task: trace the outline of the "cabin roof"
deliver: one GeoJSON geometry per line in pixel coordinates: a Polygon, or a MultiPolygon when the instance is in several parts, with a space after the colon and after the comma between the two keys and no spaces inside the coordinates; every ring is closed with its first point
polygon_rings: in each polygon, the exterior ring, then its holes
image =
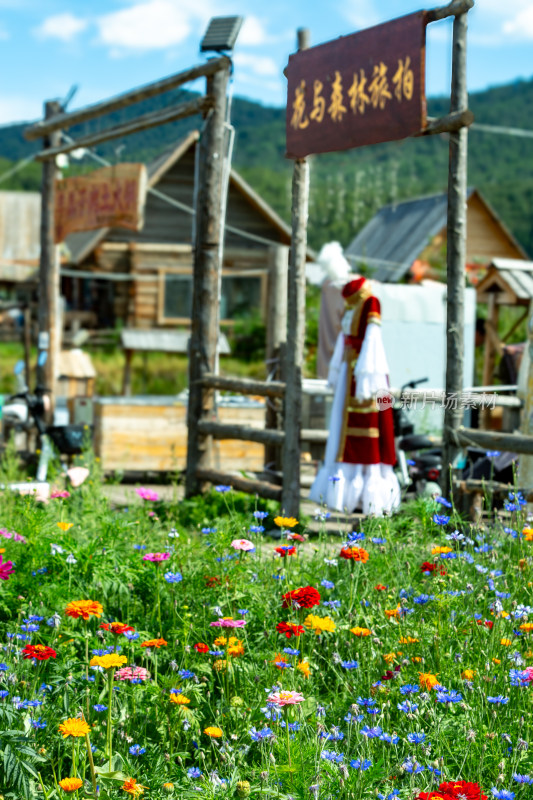
{"type": "Polygon", "coordinates": [[[513,300],[511,304],[528,305],[533,295],[533,262],[518,259],[496,258],[490,262],[486,276],[480,282],[477,288],[477,296],[478,302],[485,302],[491,292],[505,293],[508,300],[513,300]]]}

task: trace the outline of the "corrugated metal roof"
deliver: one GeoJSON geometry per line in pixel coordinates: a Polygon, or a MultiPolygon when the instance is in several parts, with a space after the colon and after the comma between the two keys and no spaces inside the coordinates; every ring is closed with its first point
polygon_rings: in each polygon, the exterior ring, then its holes
{"type": "Polygon", "coordinates": [[[41,200],[40,193],[19,191],[0,191],[0,261],[9,262],[38,263],[40,250],[40,216],[41,200]]]}
{"type": "MultiPolygon", "coordinates": [[[[346,258],[368,259],[370,267],[375,263],[372,278],[384,282],[399,282],[415,260],[430,242],[432,238],[445,228],[447,223],[447,194],[443,193],[385,206],[376,213],[345,250],[346,258]]],[[[474,189],[468,189],[469,197],[474,189]]]]}

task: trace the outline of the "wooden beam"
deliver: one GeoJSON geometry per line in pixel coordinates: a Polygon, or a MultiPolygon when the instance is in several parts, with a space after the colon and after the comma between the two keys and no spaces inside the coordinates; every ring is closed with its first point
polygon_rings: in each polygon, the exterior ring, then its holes
{"type": "Polygon", "coordinates": [[[229,58],[223,56],[183,71],[160,81],[154,82],[101,102],[70,112],[57,112],[51,117],[38,122],[25,130],[24,135],[26,139],[31,140],[40,138],[56,130],[69,128],[92,119],[158,95],[203,76],[207,77],[213,75],[219,70],[228,70],[231,63],[229,58]]]}
{"type": "MultiPolygon", "coordinates": [[[[307,159],[295,159],[293,169],[291,214],[292,218],[292,231],[288,281],[286,362],[284,371],[286,383],[284,414],[285,441],[283,451],[283,480],[282,511],[289,516],[299,517],[300,493],[300,435],[302,404],[302,384],[303,352],[305,337],[305,274],[307,243],[307,226],[309,199],[309,164],[307,159]]],[[[309,48],[309,31],[301,28],[298,32],[298,50],[301,51],[309,48]]]]}
{"type": "Polygon", "coordinates": [[[533,453],[533,436],[520,434],[504,433],[459,427],[454,433],[454,438],[457,445],[461,447],[471,446],[478,447],[489,450],[495,450],[514,453],[532,455],[533,453]]]}
{"type": "Polygon", "coordinates": [[[281,487],[263,481],[253,480],[249,479],[229,473],[224,473],[217,470],[209,469],[198,469],[196,477],[199,482],[209,482],[215,485],[228,485],[240,491],[259,496],[268,499],[280,501],[282,492],[281,487]]]}
{"type": "Polygon", "coordinates": [[[426,12],[426,19],[427,23],[444,19],[451,16],[456,16],[464,14],[474,7],[474,0],[452,0],[447,6],[435,8],[426,12]]]}
{"type": "Polygon", "coordinates": [[[427,125],[417,136],[422,136],[455,132],[464,127],[469,127],[474,121],[474,113],[467,109],[461,111],[453,112],[441,118],[428,118],[427,125]]]}
{"type": "Polygon", "coordinates": [[[143,131],[167,123],[207,111],[212,105],[210,98],[203,96],[196,99],[161,111],[152,112],[108,129],[83,136],[75,140],[42,150],[34,157],[39,161],[54,159],[58,154],[67,153],[80,148],[88,148],[107,141],[143,131]]]}
{"type": "Polygon", "coordinates": [[[529,314],[529,307],[524,310],[522,315],[516,320],[512,326],[502,338],[502,342],[506,343],[513,334],[524,320],[528,318],[529,314]]]}
{"type": "MultiPolygon", "coordinates": [[[[466,252],[466,227],[467,221],[466,204],[467,182],[467,128],[463,127],[449,135],[448,205],[447,222],[447,302],[446,367],[445,388],[447,397],[457,396],[463,390],[464,372],[464,307],[466,252]]],[[[466,65],[467,19],[466,11],[470,6],[467,0],[466,7],[456,13],[453,24],[452,69],[450,113],[466,111],[468,102],[466,65]]],[[[452,433],[461,423],[464,410],[459,404],[446,403],[444,415],[443,480],[443,493],[447,497],[451,490],[450,468],[458,452],[452,433]]],[[[457,8],[462,5],[454,1],[447,8],[457,8]]]]}
{"type": "Polygon", "coordinates": [[[242,394],[272,397],[282,397],[285,392],[285,383],[278,381],[271,382],[220,376],[211,373],[207,373],[197,382],[204,387],[214,389],[232,391],[242,394]]]}
{"type": "Polygon", "coordinates": [[[199,432],[207,436],[212,436],[216,439],[232,439],[248,441],[263,444],[279,445],[283,443],[285,435],[283,431],[271,430],[236,424],[227,424],[206,420],[199,420],[198,425],[199,432]]]}
{"type": "Polygon", "coordinates": [[[218,70],[215,74],[208,78],[206,94],[213,98],[213,107],[206,119],[204,130],[198,146],[199,165],[196,198],[193,285],[193,296],[189,353],[189,393],[187,415],[187,460],[185,488],[187,498],[200,492],[203,487],[198,470],[211,468],[212,438],[204,435],[198,430],[198,421],[213,419],[215,407],[213,388],[201,386],[198,382],[208,373],[216,373],[219,326],[220,285],[222,262],[222,215],[225,204],[223,196],[223,185],[227,83],[229,79],[229,60],[226,60],[227,68],[218,70]]]}

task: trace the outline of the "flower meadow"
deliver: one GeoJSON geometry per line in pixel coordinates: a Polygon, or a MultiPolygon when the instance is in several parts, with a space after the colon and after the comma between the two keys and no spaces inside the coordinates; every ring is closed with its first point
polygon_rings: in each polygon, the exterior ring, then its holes
{"type": "Polygon", "coordinates": [[[234,798],[378,798],[382,800],[525,800],[532,797],[533,757],[529,745],[533,703],[533,537],[522,498],[517,494],[480,526],[464,521],[446,499],[417,500],[391,518],[365,520],[349,535],[309,534],[304,521],[281,516],[275,507],[220,487],[202,500],[163,503],[154,491],[140,489],[128,508],[112,506],[96,480],[69,491],[58,491],[48,504],[4,492],[0,525],[0,791],[5,798],[234,798]]]}

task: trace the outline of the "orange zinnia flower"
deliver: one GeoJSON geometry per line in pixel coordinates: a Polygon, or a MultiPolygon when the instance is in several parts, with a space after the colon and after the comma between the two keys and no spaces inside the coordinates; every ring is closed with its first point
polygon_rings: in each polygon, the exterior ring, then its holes
{"type": "Polygon", "coordinates": [[[102,623],[99,627],[104,630],[109,631],[118,636],[127,632],[134,632],[135,629],[127,624],[116,621],[109,623],[102,623]]]}
{"type": "Polygon", "coordinates": [[[405,637],[400,637],[399,642],[399,643],[404,644],[413,644],[419,642],[419,640],[420,639],[409,636],[405,637]]]}
{"type": "Polygon", "coordinates": [[[203,730],[205,734],[212,738],[221,738],[223,734],[222,730],[218,727],[214,726],[210,726],[203,730]]]}
{"type": "Polygon", "coordinates": [[[524,623],[518,627],[521,629],[527,632],[532,632],[533,630],[533,623],[531,623],[527,622],[529,623],[524,623]]]}
{"type": "Polygon", "coordinates": [[[141,647],[146,648],[150,648],[154,647],[158,649],[163,646],[165,646],[168,644],[167,641],[162,638],[154,639],[145,641],[141,643],[141,647]]]}
{"type": "Polygon", "coordinates": [[[302,661],[297,664],[297,669],[303,674],[305,678],[309,678],[310,674],[310,666],[308,662],[306,661],[302,661]]]}
{"type": "Polygon", "coordinates": [[[77,618],[81,617],[85,620],[88,620],[92,616],[100,617],[103,612],[103,606],[98,601],[88,600],[82,600],[78,601],[73,601],[69,602],[64,613],[73,618],[77,618]]]}
{"type": "Polygon", "coordinates": [[[359,637],[366,637],[371,635],[372,631],[365,627],[361,627],[357,626],[349,630],[356,636],[359,637]]]}
{"type": "Polygon", "coordinates": [[[522,532],[523,535],[526,541],[533,541],[533,528],[524,528],[522,532]]]}
{"type": "Polygon", "coordinates": [[[144,793],[144,789],[145,787],[137,783],[136,779],[132,778],[127,778],[121,788],[126,792],[134,796],[140,795],[144,793]]]}
{"type": "Polygon", "coordinates": [[[434,686],[439,685],[439,681],[436,675],[434,675],[431,673],[419,673],[419,681],[421,686],[426,689],[431,690],[434,686]]]}
{"type": "Polygon", "coordinates": [[[340,557],[349,560],[360,561],[358,562],[366,563],[369,558],[369,554],[364,548],[352,547],[343,547],[340,552],[340,557]]]}
{"type": "Polygon", "coordinates": [[[84,719],[78,718],[69,718],[59,725],[59,731],[63,736],[65,738],[70,737],[75,738],[79,738],[83,737],[90,732],[90,727],[84,719]]]}
{"type": "Polygon", "coordinates": [[[69,793],[77,790],[83,785],[83,781],[76,777],[74,778],[65,778],[59,781],[59,785],[65,792],[69,793]]]}
{"type": "Polygon", "coordinates": [[[385,609],[384,612],[386,616],[390,618],[399,616],[400,611],[401,607],[399,604],[395,609],[391,609],[389,610],[385,609]]]}

